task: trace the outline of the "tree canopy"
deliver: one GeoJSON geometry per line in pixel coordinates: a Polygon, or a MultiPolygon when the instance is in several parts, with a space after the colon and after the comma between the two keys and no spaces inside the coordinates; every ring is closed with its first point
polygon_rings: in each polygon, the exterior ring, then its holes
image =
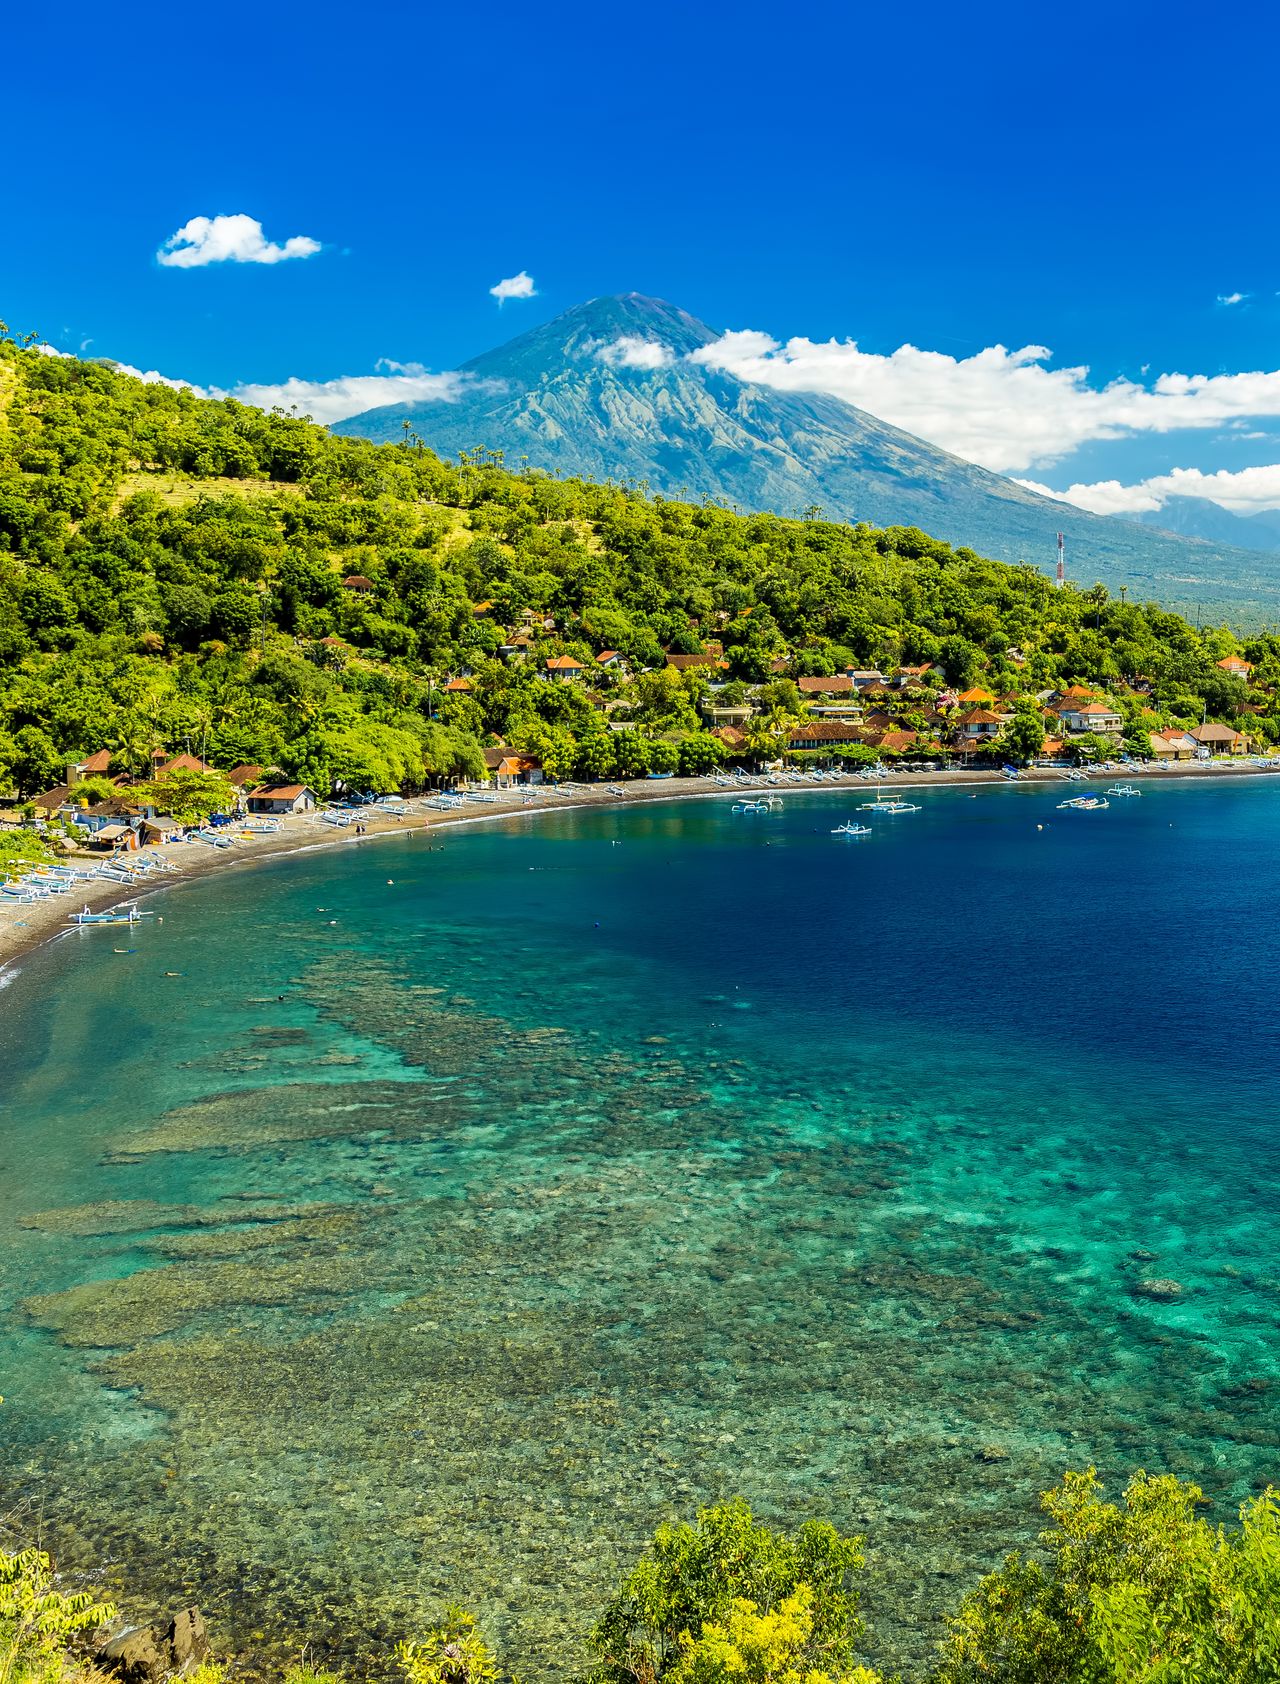
{"type": "MultiPolygon", "coordinates": [[[[1116,602],[1102,590],[1059,590],[1035,569],[994,563],[915,530],[778,518],[503,468],[481,452],[447,464],[413,440],[387,446],[334,436],[305,418],[135,380],[106,363],[55,357],[0,339],[0,780],[27,794],[61,779],[68,757],[108,746],[119,765],[145,775],[155,748],[187,749],[222,767],[250,761],[326,790],[337,782],[382,789],[478,770],[486,740],[542,756],[554,776],[710,766],[724,754],[699,715],[709,677],[747,686],[865,666],[936,663],[948,683],[1021,693],[1082,682],[1130,695],[1126,725],[1140,737],[1143,721],[1239,720],[1261,741],[1280,741],[1280,638],[1198,629],[1153,603],[1116,602]],[[547,659],[569,655],[584,669],[574,683],[548,683],[547,659]],[[696,655],[713,645],[709,665],[661,669],[665,656],[696,655]],[[630,684],[596,659],[612,650],[642,679],[630,684]],[[1253,663],[1252,685],[1216,664],[1233,653],[1253,663]]],[[[750,742],[756,753],[776,752],[797,702],[790,692],[766,701],[750,742]]],[[[1026,752],[1035,733],[1020,727],[1010,751],[1026,752]]]]}

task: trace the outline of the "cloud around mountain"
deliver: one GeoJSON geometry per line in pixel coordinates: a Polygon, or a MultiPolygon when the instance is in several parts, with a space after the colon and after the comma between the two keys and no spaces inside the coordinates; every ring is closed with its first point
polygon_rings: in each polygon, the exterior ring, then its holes
{"type": "Polygon", "coordinates": [[[1180,468],[1127,485],[1116,479],[1074,484],[1064,491],[1055,491],[1031,479],[1019,478],[1016,482],[1035,492],[1058,499],[1097,514],[1130,516],[1153,512],[1166,506],[1171,498],[1204,498],[1234,513],[1249,514],[1280,507],[1280,463],[1235,470],[1220,470],[1208,474],[1196,468],[1180,468]]]}
{"type": "Polygon", "coordinates": [[[864,351],[853,340],[817,342],[798,337],[782,343],[759,331],[738,330],[693,353],[693,359],[747,381],[784,391],[825,392],[993,471],[1012,474],[1058,462],[1086,443],[1191,429],[1214,429],[1246,419],[1280,417],[1280,370],[1207,375],[1162,374],[1148,384],[1121,379],[1100,387],[1091,383],[1088,367],[1049,368],[1052,351],[1036,344],[1012,350],[997,344],[963,359],[905,344],[887,355],[864,351]]]}
{"type": "MultiPolygon", "coordinates": [[[[1042,483],[1043,471],[1091,442],[1195,430],[1241,429],[1280,417],[1280,370],[1198,375],[1164,373],[1149,381],[1122,379],[1098,386],[1085,366],[1053,368],[1051,349],[1036,344],[1013,349],[997,344],[962,358],[905,344],[888,353],[867,352],[851,339],[820,342],[799,336],[782,342],[759,330],[737,329],[717,335],[703,328],[690,340],[682,311],[664,318],[617,322],[611,331],[585,336],[559,353],[568,359],[579,355],[640,377],[688,364],[776,392],[832,396],[967,461],[1016,479],[1020,486],[1096,514],[1143,515],[1178,497],[1205,497],[1241,514],[1280,506],[1280,464],[1215,471],[1181,465],[1131,484],[1112,478],[1055,490],[1042,483]]],[[[267,407],[293,408],[329,425],[398,404],[453,404],[487,375],[487,355],[476,360],[476,370],[432,372],[417,364],[381,361],[374,372],[317,380],[302,376],[193,391],[267,407]]],[[[320,248],[304,235],[274,246],[250,217],[194,218],[165,245],[174,249],[160,261],[187,267],[219,261],[276,262],[320,248]]],[[[523,271],[489,289],[498,300],[535,296],[533,278],[523,271]]],[[[187,384],[150,370],[141,378],[187,384]]]]}

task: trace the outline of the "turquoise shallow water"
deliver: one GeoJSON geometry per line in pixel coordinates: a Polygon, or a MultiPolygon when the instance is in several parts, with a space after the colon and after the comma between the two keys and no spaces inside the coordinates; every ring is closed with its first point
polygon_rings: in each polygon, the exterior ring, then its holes
{"type": "Polygon", "coordinates": [[[1139,1465],[1197,1478],[1222,1514],[1279,1471],[1280,1149],[1273,1095],[1280,786],[1237,784],[1169,783],[1098,815],[1058,813],[1059,790],[927,791],[922,810],[852,842],[830,836],[855,798],[805,793],[770,818],[732,817],[727,800],[539,816],[295,857],[157,898],[164,919],[135,934],[87,930],[31,958],[0,1000],[0,1316],[5,1351],[0,1510],[38,1511],[69,1562],[97,1564],[157,1603],[198,1592],[225,1642],[304,1633],[322,1650],[362,1658],[456,1599],[472,1604],[523,1671],[548,1675],[658,1520],[738,1490],[778,1521],[821,1513],[868,1536],[868,1602],[879,1659],[918,1669],[938,1634],[938,1611],[1038,1523],[1034,1495],[1068,1467],[1095,1462],[1113,1486],[1139,1465]],[[1175,1299],[1151,1298],[1149,1280],[1178,1281],[1175,1299]]]}

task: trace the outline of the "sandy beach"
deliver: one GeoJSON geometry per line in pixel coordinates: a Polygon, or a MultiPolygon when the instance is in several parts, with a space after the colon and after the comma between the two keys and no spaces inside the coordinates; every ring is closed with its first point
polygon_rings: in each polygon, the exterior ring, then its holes
{"type": "MultiPolygon", "coordinates": [[[[141,878],[137,888],[107,881],[86,882],[72,895],[60,895],[43,902],[0,904],[0,988],[16,975],[16,960],[46,943],[77,934],[69,916],[86,906],[97,912],[145,898],[215,872],[223,874],[273,858],[314,849],[361,845],[378,837],[457,827],[517,815],[538,814],[592,806],[613,807],[712,797],[731,799],[739,792],[707,777],[658,780],[643,779],[612,786],[576,785],[566,794],[544,785],[531,801],[525,788],[495,792],[495,797],[461,811],[423,807],[425,797],[413,799],[400,815],[371,807],[360,812],[363,835],[326,824],[317,813],[282,818],[277,834],[244,836],[227,849],[188,843],[144,847],[129,858],[162,857],[173,869],[160,876],[141,878]]],[[[1198,766],[1127,768],[1121,773],[1096,773],[1088,782],[1094,789],[1116,779],[1163,782],[1262,775],[1265,770],[1249,762],[1218,761],[1198,766]]],[[[1000,787],[1006,781],[998,770],[948,769],[940,773],[890,772],[879,784],[920,791],[966,785],[1000,787]]],[[[818,784],[743,785],[784,795],[810,789],[868,790],[868,780],[852,775],[818,784]]],[[[1019,781],[1062,786],[1063,773],[1052,768],[1024,770],[1019,781]]],[[[64,857],[76,864],[101,863],[102,855],[85,852],[64,857]]]]}

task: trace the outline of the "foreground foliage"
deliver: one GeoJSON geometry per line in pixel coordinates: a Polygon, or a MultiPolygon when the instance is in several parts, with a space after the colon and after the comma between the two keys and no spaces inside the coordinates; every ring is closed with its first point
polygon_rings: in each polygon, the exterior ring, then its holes
{"type": "MultiPolygon", "coordinates": [[[[1211,1526],[1195,1512],[1204,1500],[1196,1485],[1137,1473],[1119,1505],[1104,1501],[1094,1471],[1067,1474],[1042,1500],[1052,1520],[1036,1555],[1013,1554],[966,1597],[953,1618],[930,1684],[1275,1684],[1280,1677],[1280,1493],[1270,1490],[1242,1506],[1238,1530],[1211,1526]]],[[[597,1684],[890,1684],[855,1658],[866,1637],[852,1576],[864,1565],[860,1540],[843,1536],[826,1523],[808,1522],[791,1535],[769,1529],[738,1499],[700,1511],[695,1524],[663,1526],[604,1611],[584,1661],[597,1684]]],[[[86,1593],[62,1594],[55,1588],[48,1556],[31,1550],[0,1557],[0,1684],[89,1684],[66,1647],[115,1614],[86,1593]]],[[[395,1648],[406,1684],[495,1684],[507,1677],[469,1612],[451,1607],[442,1625],[395,1648]]],[[[287,1670],[282,1684],[340,1684],[339,1676],[304,1662],[287,1670]]],[[[208,1662],[190,1677],[190,1684],[224,1684],[222,1669],[208,1662]]]]}
{"type": "Polygon", "coordinates": [[[1013,1554],[968,1597],[954,1620],[938,1683],[1065,1684],[1259,1684],[1280,1679],[1280,1502],[1271,1490],[1243,1507],[1238,1532],[1212,1527],[1194,1512],[1203,1499],[1198,1487],[1167,1477],[1136,1476],[1119,1506],[1102,1501],[1095,1474],[1070,1474],[1043,1501],[1055,1524],[1042,1534],[1043,1560],[1013,1554]]]}
{"type": "Polygon", "coordinates": [[[851,1577],[863,1564],[860,1540],[842,1536],[828,1522],[808,1522],[791,1535],[773,1531],[756,1520],[741,1498],[700,1512],[696,1524],[660,1526],[651,1547],[624,1580],[593,1633],[599,1684],[654,1684],[690,1662],[687,1635],[710,1623],[768,1614],[802,1592],[804,1607],[794,1609],[791,1632],[805,1631],[793,1644],[793,1658],[802,1671],[845,1671],[864,1632],[851,1577]]]}
{"type": "Polygon", "coordinates": [[[115,1608],[85,1592],[65,1594],[56,1589],[50,1556],[33,1548],[10,1555],[0,1552],[0,1684],[53,1684],[64,1675],[66,1647],[78,1636],[93,1631],[115,1616],[115,1608]]]}

